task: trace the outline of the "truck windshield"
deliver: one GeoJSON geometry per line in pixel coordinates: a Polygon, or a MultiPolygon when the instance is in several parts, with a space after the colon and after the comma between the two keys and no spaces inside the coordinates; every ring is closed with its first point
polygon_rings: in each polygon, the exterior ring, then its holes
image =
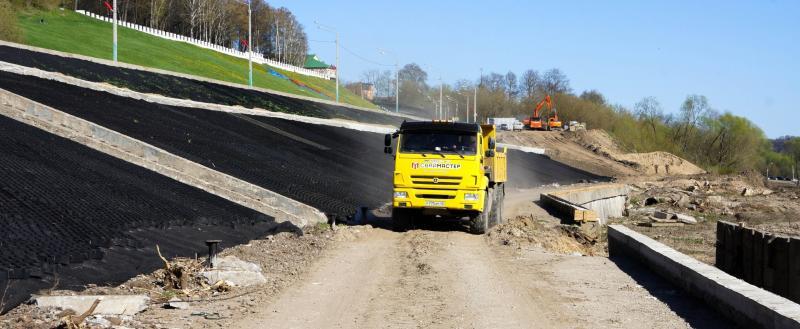
{"type": "Polygon", "coordinates": [[[420,132],[406,132],[402,134],[401,145],[401,152],[430,153],[459,153],[463,155],[474,155],[476,152],[476,135],[465,133],[420,132]]]}

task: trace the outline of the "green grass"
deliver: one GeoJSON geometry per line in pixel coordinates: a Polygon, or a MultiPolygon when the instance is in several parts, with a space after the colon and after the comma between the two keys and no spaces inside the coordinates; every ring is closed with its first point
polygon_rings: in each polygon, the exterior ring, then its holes
{"type": "MultiPolygon", "coordinates": [[[[167,40],[130,29],[119,27],[118,32],[118,60],[127,63],[242,84],[247,84],[248,66],[247,60],[227,55],[181,42],[167,40]]],[[[110,60],[112,59],[112,24],[66,10],[52,11],[24,11],[19,14],[19,23],[22,30],[24,43],[33,46],[110,60]],[[40,23],[41,18],[45,18],[45,24],[40,23]]],[[[319,78],[306,76],[277,69],[276,70],[307,85],[322,91],[331,98],[301,89],[292,82],[269,75],[265,66],[254,64],[254,86],[316,98],[333,100],[335,93],[335,82],[319,78]]],[[[345,103],[372,108],[377,108],[374,104],[364,100],[340,86],[340,100],[345,103]]]]}

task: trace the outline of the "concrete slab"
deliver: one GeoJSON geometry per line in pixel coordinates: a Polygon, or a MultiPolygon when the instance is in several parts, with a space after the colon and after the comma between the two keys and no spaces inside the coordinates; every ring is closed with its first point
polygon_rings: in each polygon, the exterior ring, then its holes
{"type": "Polygon", "coordinates": [[[95,300],[100,299],[100,303],[92,314],[115,315],[133,315],[146,309],[150,300],[148,296],[140,295],[87,295],[83,296],[38,296],[34,297],[34,302],[36,306],[41,308],[50,307],[54,307],[64,310],[69,309],[75,311],[78,315],[90,309],[95,300]]]}

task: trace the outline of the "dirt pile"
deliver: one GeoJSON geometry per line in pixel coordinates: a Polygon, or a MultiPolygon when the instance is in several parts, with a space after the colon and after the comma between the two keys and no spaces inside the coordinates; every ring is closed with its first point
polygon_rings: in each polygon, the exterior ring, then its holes
{"type": "Polygon", "coordinates": [[[540,219],[530,216],[518,216],[494,227],[486,234],[490,244],[509,246],[518,249],[541,248],[561,254],[568,254],[595,255],[602,254],[603,250],[598,250],[592,242],[580,243],[581,239],[580,233],[568,226],[558,224],[549,219],[540,219]]]}
{"type": "Polygon", "coordinates": [[[545,148],[545,154],[556,160],[596,174],[617,177],[635,177],[643,175],[654,176],[681,175],[692,175],[705,173],[702,169],[688,161],[672,154],[666,152],[632,153],[623,152],[612,136],[601,130],[594,130],[570,132],[545,132],[533,131],[511,132],[501,132],[498,138],[500,142],[524,146],[545,148]]]}
{"type": "MultiPolygon", "coordinates": [[[[294,282],[331,248],[339,242],[358,239],[372,226],[342,227],[332,230],[324,226],[306,228],[303,233],[295,232],[285,232],[272,235],[222,251],[218,257],[232,256],[259,265],[267,280],[265,284],[245,288],[219,284],[210,285],[203,282],[198,272],[205,268],[202,260],[179,258],[169,260],[168,271],[163,268],[148,274],[139,275],[118,286],[111,287],[90,285],[81,291],[57,290],[53,289],[39,292],[48,295],[148,295],[151,299],[151,305],[142,313],[132,316],[109,317],[95,316],[87,318],[84,324],[90,327],[106,327],[107,320],[114,325],[139,328],[184,327],[216,327],[214,320],[231,316],[236,312],[246,312],[247,305],[254,305],[265,299],[275,295],[294,282]],[[177,299],[188,305],[188,309],[173,309],[165,307],[168,301],[177,299]],[[176,268],[185,272],[177,275],[176,268]],[[179,280],[184,275],[187,280],[179,280]]],[[[0,317],[0,328],[52,328],[58,326],[69,312],[50,308],[40,309],[32,305],[23,304],[0,317]]]]}

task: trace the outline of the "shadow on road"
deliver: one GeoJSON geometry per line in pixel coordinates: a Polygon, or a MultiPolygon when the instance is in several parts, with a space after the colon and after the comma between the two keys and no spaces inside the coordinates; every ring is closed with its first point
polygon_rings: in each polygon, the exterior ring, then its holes
{"type": "Polygon", "coordinates": [[[609,258],[623,271],[631,277],[641,286],[649,292],[651,296],[666,304],[673,312],[682,318],[693,328],[704,329],[727,328],[740,328],[700,300],[688,294],[664,279],[660,277],[644,266],[634,260],[625,257],[615,256],[609,258]]]}
{"type": "MultiPolygon", "coordinates": [[[[443,232],[452,231],[470,233],[469,222],[465,219],[460,220],[436,218],[432,216],[421,216],[414,219],[413,226],[408,230],[423,230],[443,232]]],[[[389,230],[394,230],[390,212],[389,213],[376,209],[368,211],[365,218],[358,214],[355,215],[352,221],[347,222],[348,225],[371,225],[374,227],[389,230]]]]}

